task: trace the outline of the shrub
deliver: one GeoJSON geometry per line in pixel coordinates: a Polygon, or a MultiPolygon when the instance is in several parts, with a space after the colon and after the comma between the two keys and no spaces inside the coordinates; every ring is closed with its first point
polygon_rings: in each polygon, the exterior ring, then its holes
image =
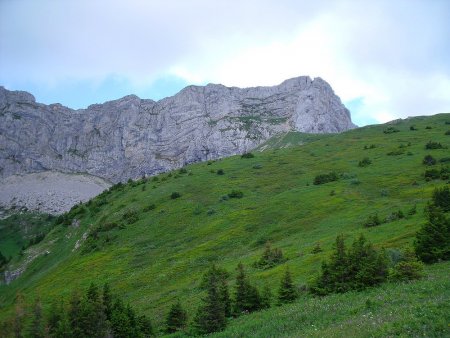
{"type": "Polygon", "coordinates": [[[394,127],[389,127],[382,132],[385,134],[389,134],[399,132],[400,130],[394,127]]]}
{"type": "Polygon", "coordinates": [[[321,252],[323,251],[319,242],[317,242],[311,251],[312,254],[316,254],[321,252]]]}
{"type": "Polygon", "coordinates": [[[430,126],[426,126],[425,129],[429,129],[428,130],[433,128],[430,126]]]}
{"type": "Polygon", "coordinates": [[[138,213],[136,209],[132,208],[125,210],[121,218],[127,222],[127,224],[131,224],[135,223],[138,219],[138,213]]]}
{"type": "Polygon", "coordinates": [[[223,169],[218,169],[217,171],[217,175],[224,175],[225,174],[223,169]]]}
{"type": "Polygon", "coordinates": [[[425,149],[442,149],[444,148],[441,143],[432,141],[430,141],[426,144],[425,149]]]}
{"type": "Polygon", "coordinates": [[[366,227],[371,227],[380,225],[382,223],[380,219],[379,218],[377,213],[374,213],[376,214],[371,215],[364,221],[363,225],[366,227]]]}
{"type": "Polygon", "coordinates": [[[402,254],[402,256],[400,259],[389,272],[389,280],[396,281],[407,281],[412,280],[419,279],[423,277],[423,264],[417,258],[414,252],[410,249],[406,249],[402,254]]]}
{"type": "Polygon", "coordinates": [[[436,163],[436,159],[434,158],[430,155],[426,155],[423,160],[422,163],[429,166],[437,164],[436,163]]]}
{"type": "Polygon", "coordinates": [[[337,181],[339,178],[336,172],[331,172],[327,174],[320,174],[316,176],[313,183],[315,184],[313,185],[319,185],[335,181],[337,181]]]}
{"type": "Polygon", "coordinates": [[[171,196],[169,197],[172,199],[176,199],[181,197],[181,194],[177,192],[172,192],[171,196]]]}
{"type": "Polygon", "coordinates": [[[264,269],[268,269],[282,263],[286,261],[286,260],[283,256],[282,250],[278,248],[272,248],[271,243],[267,242],[263,253],[260,259],[256,262],[254,264],[255,267],[264,269]]]}
{"type": "Polygon", "coordinates": [[[241,155],[241,158],[254,158],[254,155],[250,152],[246,153],[245,153],[241,155]]]}
{"type": "Polygon", "coordinates": [[[445,163],[450,162],[450,157],[445,157],[439,160],[440,163],[445,163]]]}
{"type": "Polygon", "coordinates": [[[359,161],[358,166],[361,167],[365,167],[371,164],[373,162],[367,157],[363,158],[365,159],[359,161]]]}
{"type": "Polygon", "coordinates": [[[392,151],[386,154],[389,156],[396,156],[401,155],[405,153],[405,150],[403,149],[400,149],[392,151]]]}
{"type": "Polygon", "coordinates": [[[228,195],[229,198],[242,198],[243,196],[243,192],[238,190],[232,190],[228,195]]]}
{"type": "Polygon", "coordinates": [[[413,131],[417,131],[418,129],[413,125],[414,126],[410,126],[410,130],[413,131]]]}
{"type": "Polygon", "coordinates": [[[186,168],[182,168],[179,170],[179,174],[186,174],[187,173],[187,169],[186,168]]]}
{"type": "Polygon", "coordinates": [[[146,206],[143,208],[144,213],[145,212],[147,212],[155,209],[156,207],[156,205],[155,204],[151,204],[146,206]]]}
{"type": "Polygon", "coordinates": [[[387,222],[397,221],[395,220],[403,219],[404,217],[404,213],[400,210],[393,212],[384,220],[385,224],[387,222]]]}
{"type": "Polygon", "coordinates": [[[447,130],[445,133],[445,135],[450,135],[450,130],[447,130]]]}
{"type": "Polygon", "coordinates": [[[427,181],[437,179],[441,178],[440,177],[440,171],[437,169],[430,169],[425,171],[424,176],[427,181]]]}
{"type": "Polygon", "coordinates": [[[159,181],[159,177],[158,176],[154,176],[156,177],[153,177],[152,181],[155,182],[159,181]]]}

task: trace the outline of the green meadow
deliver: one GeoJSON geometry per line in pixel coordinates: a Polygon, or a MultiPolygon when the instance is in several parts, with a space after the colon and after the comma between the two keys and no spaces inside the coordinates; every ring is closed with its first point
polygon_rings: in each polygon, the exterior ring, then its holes
{"type": "MultiPolygon", "coordinates": [[[[231,272],[229,283],[232,291],[236,266],[240,261],[244,264],[252,282],[261,288],[267,284],[276,292],[283,272],[288,265],[297,286],[303,290],[320,270],[321,262],[330,255],[336,236],[343,233],[347,243],[362,234],[379,249],[396,250],[412,246],[416,232],[426,221],[424,210],[435,188],[448,185],[448,179],[425,180],[424,173],[430,167],[421,163],[426,155],[432,155],[438,162],[432,167],[439,170],[450,165],[450,113],[429,117],[416,117],[387,124],[363,127],[340,134],[327,135],[285,134],[270,140],[254,151],[252,158],[232,157],[189,165],[182,169],[118,186],[86,203],[73,208],[58,224],[43,216],[27,214],[0,221],[0,251],[13,257],[9,268],[13,270],[25,266],[25,272],[9,285],[0,285],[0,321],[12,315],[15,296],[20,291],[30,305],[38,295],[48,303],[61,296],[68,298],[74,288],[86,289],[92,281],[100,285],[106,282],[139,312],[149,316],[156,330],[162,330],[166,314],[171,305],[179,299],[192,318],[203,294],[199,286],[203,274],[213,263],[231,272]],[[265,271],[252,266],[260,257],[267,242],[282,250],[287,261],[265,271]],[[339,180],[315,186],[316,175],[336,172],[339,180]],[[47,234],[42,241],[21,250],[22,245],[40,231],[44,228],[47,234]],[[366,220],[375,213],[387,222],[373,227],[364,227],[366,220]],[[425,149],[429,141],[441,143],[442,149],[425,149]],[[23,232],[23,222],[32,224],[32,232],[23,232]],[[391,216],[400,210],[406,217],[399,219],[391,216]],[[322,250],[319,254],[311,252],[318,242],[322,250]],[[366,157],[371,162],[363,167],[358,164],[366,157]],[[242,198],[233,198],[232,191],[242,192],[242,198]],[[41,219],[33,223],[29,219],[41,219]]],[[[382,336],[444,336],[449,334],[450,310],[449,263],[440,263],[426,267],[426,278],[416,282],[395,284],[391,282],[369,290],[317,298],[304,293],[296,303],[266,310],[230,320],[228,327],[217,337],[382,336]]]]}

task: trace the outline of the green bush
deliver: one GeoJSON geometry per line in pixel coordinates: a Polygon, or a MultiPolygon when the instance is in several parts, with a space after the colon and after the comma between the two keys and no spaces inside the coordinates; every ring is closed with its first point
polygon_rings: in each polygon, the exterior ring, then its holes
{"type": "Polygon", "coordinates": [[[179,169],[179,174],[186,174],[188,172],[186,168],[183,168],[179,169]]]}
{"type": "Polygon", "coordinates": [[[358,166],[361,167],[366,167],[372,163],[372,161],[367,157],[363,158],[365,159],[359,161],[358,166]]]}
{"type": "Polygon", "coordinates": [[[243,197],[243,192],[238,190],[232,190],[228,195],[229,198],[238,198],[238,199],[243,197]]]}
{"type": "Polygon", "coordinates": [[[147,212],[155,209],[156,207],[156,205],[155,204],[151,204],[146,206],[143,208],[144,213],[145,212],[147,212]]]}
{"type": "Polygon", "coordinates": [[[450,135],[450,130],[447,130],[445,133],[445,135],[450,135]]]}
{"type": "Polygon", "coordinates": [[[125,220],[127,224],[132,224],[138,221],[139,217],[138,211],[136,209],[132,208],[125,210],[122,216],[122,219],[125,220]]]}
{"type": "Polygon", "coordinates": [[[320,174],[315,177],[313,184],[315,185],[319,185],[331,182],[336,181],[340,178],[339,177],[336,172],[331,172],[327,174],[320,174]]]}
{"type": "Polygon", "coordinates": [[[224,175],[225,173],[223,169],[218,169],[217,171],[217,175],[224,175]]]}
{"type": "Polygon", "coordinates": [[[397,150],[391,151],[386,154],[389,156],[397,156],[401,155],[405,153],[405,150],[403,149],[399,149],[397,150]]]}
{"type": "Polygon", "coordinates": [[[383,132],[385,134],[389,134],[399,132],[400,130],[394,127],[390,127],[386,128],[383,132]]]}
{"type": "Polygon", "coordinates": [[[363,225],[366,227],[371,227],[380,225],[382,223],[380,219],[379,218],[377,213],[370,215],[369,216],[364,222],[363,225]]]}
{"type": "Polygon", "coordinates": [[[169,197],[172,199],[176,199],[181,197],[181,194],[178,192],[172,192],[171,196],[169,197]]]}
{"type": "Polygon", "coordinates": [[[254,158],[254,155],[252,153],[248,152],[249,153],[245,153],[241,155],[241,158],[254,158]]]}
{"type": "Polygon", "coordinates": [[[434,165],[435,165],[437,161],[436,161],[435,157],[434,159],[431,155],[426,155],[423,160],[422,163],[429,166],[434,165]]]}
{"type": "Polygon", "coordinates": [[[426,144],[425,149],[442,149],[444,148],[441,143],[432,141],[430,141],[426,144]]]}
{"type": "Polygon", "coordinates": [[[271,243],[267,242],[263,253],[259,260],[253,264],[254,266],[255,267],[264,269],[268,269],[273,267],[286,261],[286,260],[283,256],[282,250],[278,248],[272,248],[271,243]]]}

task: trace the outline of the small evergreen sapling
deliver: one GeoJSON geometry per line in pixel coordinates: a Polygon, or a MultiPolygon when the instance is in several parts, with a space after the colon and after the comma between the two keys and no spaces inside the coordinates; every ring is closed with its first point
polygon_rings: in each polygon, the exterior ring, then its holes
{"type": "Polygon", "coordinates": [[[287,267],[283,276],[281,280],[280,286],[278,292],[278,303],[280,304],[293,302],[298,296],[298,293],[293,283],[291,274],[288,267],[287,267]]]}
{"type": "Polygon", "coordinates": [[[185,310],[183,308],[179,300],[175,304],[173,304],[167,316],[166,321],[166,332],[169,333],[173,333],[184,329],[186,325],[187,321],[187,314],[185,310]]]}

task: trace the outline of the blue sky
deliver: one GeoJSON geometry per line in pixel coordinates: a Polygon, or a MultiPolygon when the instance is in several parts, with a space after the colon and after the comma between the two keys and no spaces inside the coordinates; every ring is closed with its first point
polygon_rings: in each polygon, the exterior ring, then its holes
{"type": "Polygon", "coordinates": [[[383,122],[402,117],[450,112],[450,0],[378,0],[374,1],[352,0],[318,1],[290,0],[152,0],[147,1],[65,0],[0,0],[0,84],[11,90],[26,90],[34,94],[38,101],[46,103],[59,102],[75,109],[132,94],[156,100],[174,94],[188,84],[221,83],[228,86],[276,85],[286,79],[302,75],[319,76],[327,81],[351,111],[354,122],[361,125],[383,122]]]}

